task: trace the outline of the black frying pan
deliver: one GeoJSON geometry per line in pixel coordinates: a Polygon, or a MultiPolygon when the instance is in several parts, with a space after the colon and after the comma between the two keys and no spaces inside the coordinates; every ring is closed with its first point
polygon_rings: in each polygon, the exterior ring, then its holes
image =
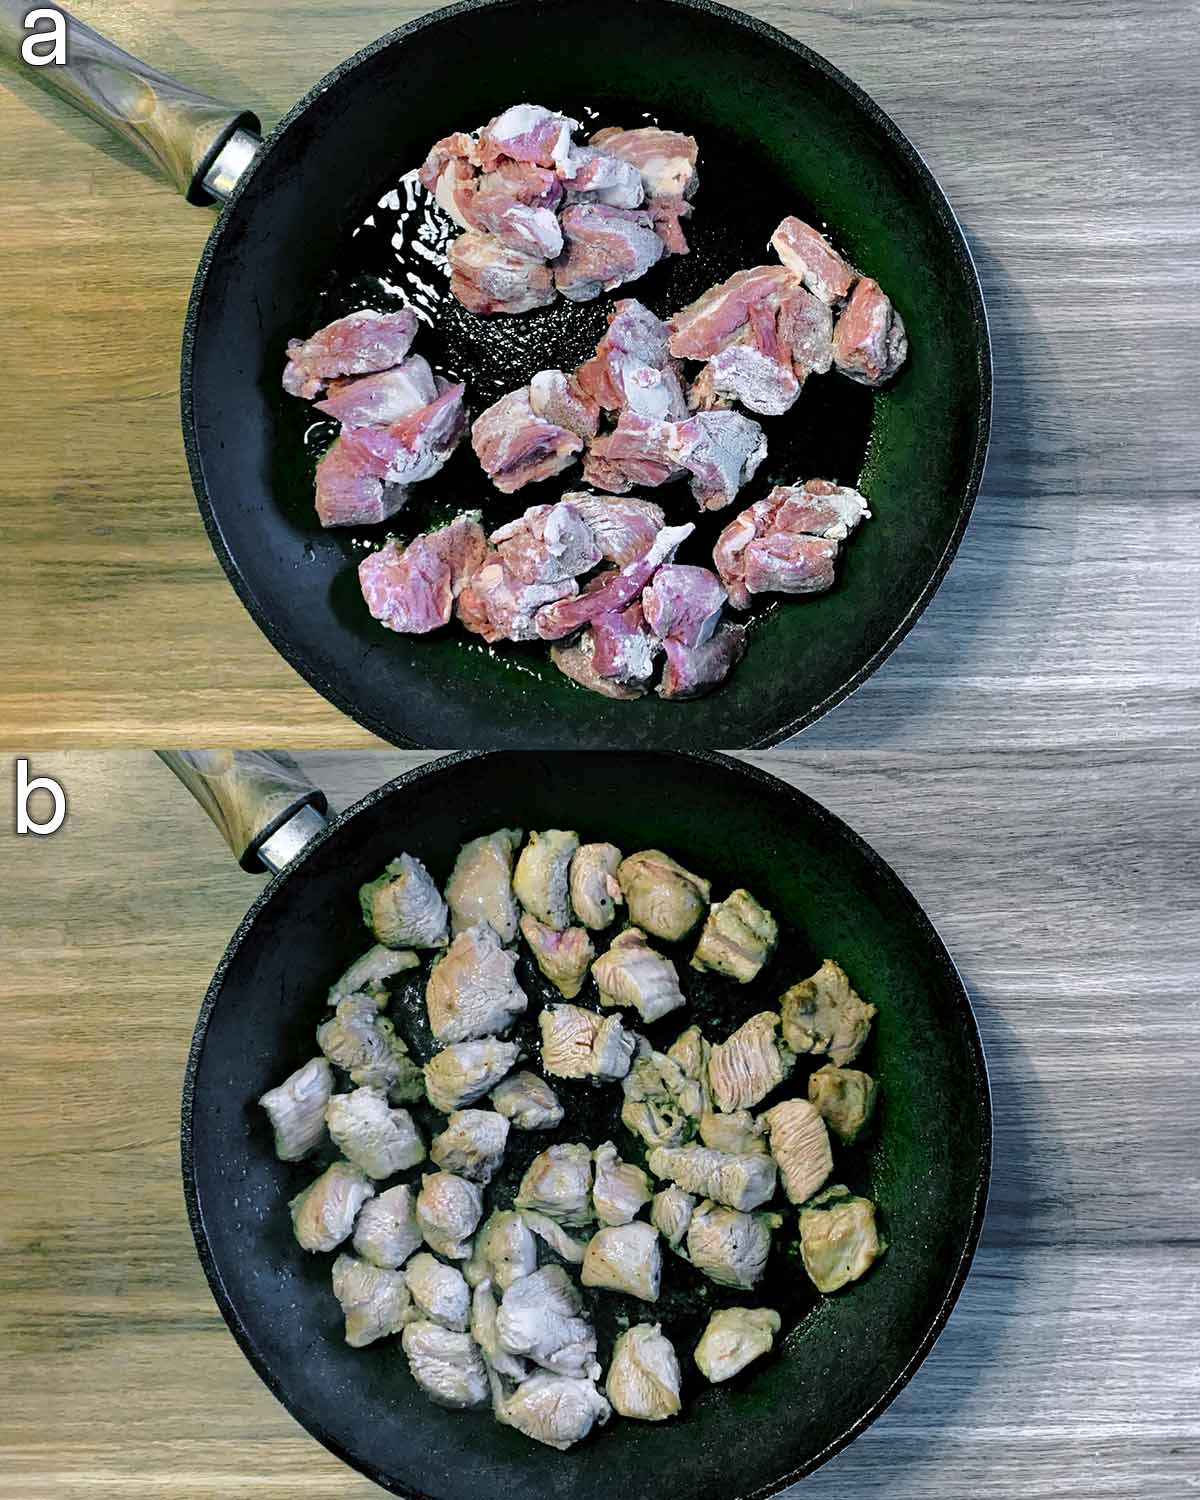
{"type": "MultiPolygon", "coordinates": [[[[379,735],[401,743],[467,746],[636,747],[769,745],[806,726],[861,683],[910,628],[942,578],[961,537],[982,473],[990,415],[990,361],[984,308],[968,250],[947,202],[912,146],[882,111],[836,69],[798,42],[749,16],[700,0],[470,0],[403,26],[333,71],[275,128],[254,159],[246,115],[183,90],[86,32],[75,71],[38,70],[147,151],[191,198],[231,193],[201,260],[185,328],[182,382],[184,438],[200,508],[219,559],[256,621],[281,652],[322,693],[379,735]],[[559,675],[541,646],[490,650],[455,626],[432,637],[397,637],[370,619],[358,591],[354,565],[388,527],[351,535],[321,532],[311,505],[316,448],[303,446],[314,413],[280,391],[285,342],[353,306],[394,306],[402,286],[440,319],[417,346],[444,370],[466,378],[475,411],[546,366],[572,367],[593,349],[612,298],[513,318],[475,320],[446,297],[444,279],[424,261],[397,256],[392,237],[406,227],[380,200],[443,133],[481,124],[506,105],[531,98],[585,117],[633,125],[648,114],[698,136],[702,179],[688,231],[693,253],[665,261],[628,290],[665,316],[735,270],[770,258],[765,241],[785,212],[828,223],[841,249],[888,288],[911,333],[911,358],[898,380],[877,395],[834,375],[812,380],[788,417],[766,420],[771,454],[739,502],[759,498],[771,484],[818,476],[861,485],[876,515],[846,549],[836,588],[820,598],[759,606],[746,659],[722,690],[698,703],[614,703],[584,692],[559,675]]],[[[490,525],[578,483],[578,471],[506,499],[490,488],[466,444],[438,478],[425,484],[391,528],[406,536],[463,508],[483,504],[490,525]]],[[[725,512],[701,523],[680,559],[706,563],[725,512]]],[[[697,518],[690,495],[670,487],[657,491],[674,520],[697,518]]],[[[10,28],[29,0],[0,0],[10,28]]]]}
{"type": "MultiPolygon", "coordinates": [[[[262,858],[296,860],[260,894],[226,951],[200,1012],[187,1069],[182,1124],[184,1182],[196,1244],[220,1309],[257,1372],[311,1434],[374,1480],[399,1494],[449,1500],[516,1494],[527,1500],[716,1499],[770,1495],[825,1461],[879,1414],[911,1376],[944,1325],[965,1277],[983,1219],[990,1160],[990,1110],[984,1061],[969,1003],[949,955],[915,900],[896,876],[847,826],[803,794],[737,760],[642,753],[460,755],[435,762],[378,789],[324,829],[310,806],[289,823],[292,809],[318,795],[305,782],[260,756],[247,774],[240,756],[205,775],[169,757],[202,796],[246,864],[262,858]],[[712,879],[718,893],[744,883],[782,919],[781,950],[765,974],[743,991],[723,981],[688,986],[692,1018],[716,1041],[831,954],[880,1010],[862,1065],[881,1079],[881,1121],[867,1145],[838,1151],[837,1177],[877,1200],[890,1249],[867,1277],[835,1297],[818,1299],[784,1242],[794,1241],[794,1216],[750,1305],[776,1305],[785,1319],[778,1352],[721,1388],[704,1385],[689,1356],[711,1307],[748,1299],[699,1281],[679,1259],[668,1255],[660,1317],[688,1369],[683,1417],[661,1425],[619,1420],[564,1456],[530,1443],[483,1413],[449,1414],[417,1393],[394,1339],[357,1352],[345,1346],[329,1282],[331,1256],[306,1256],[293,1241],[286,1204],[316,1169],[277,1162],[257,1096],[311,1056],[327,988],[369,941],[357,913],[356,888],[402,848],[416,854],[442,882],[463,839],[510,825],[575,827],[584,838],[611,839],[626,851],[655,844],[712,879]]],[[[514,1133],[495,1197],[504,1206],[529,1158],[552,1140],[614,1138],[624,1155],[639,1160],[640,1145],[617,1122],[620,1089],[555,1083],[569,1113],[556,1133],[514,1133]]],[[[428,1051],[419,978],[392,1003],[398,1024],[420,1056],[428,1051]]],[[[593,1294],[604,1360],[620,1319],[645,1320],[647,1305],[593,1294]]],[[[525,958],[518,975],[531,996],[528,1042],[541,1004],[556,997],[525,958]]],[[[656,1044],[680,1029],[678,1014],[650,1030],[656,1044]]]]}

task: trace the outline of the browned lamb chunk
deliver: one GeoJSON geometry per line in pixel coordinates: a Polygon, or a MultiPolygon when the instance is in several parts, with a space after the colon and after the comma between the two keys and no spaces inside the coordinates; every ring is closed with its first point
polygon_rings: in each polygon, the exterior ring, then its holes
{"type": "Polygon", "coordinates": [[[707,360],[744,335],[749,323],[751,308],[764,301],[774,308],[795,284],[790,272],[781,266],[760,266],[737,272],[724,282],[710,289],[694,302],[669,319],[671,353],[678,357],[707,360]]]}
{"type": "Polygon", "coordinates": [[[537,415],[558,426],[569,430],[586,440],[596,435],[599,427],[600,413],[598,404],[580,384],[577,378],[562,371],[550,369],[537,372],[531,381],[529,391],[530,404],[537,415]]]}
{"type": "Polygon", "coordinates": [[[523,583],[547,583],[580,576],[602,561],[602,553],[590,527],[574,505],[565,500],[553,505],[535,506],[526,511],[523,516],[491,533],[490,542],[513,577],[523,583]]]}
{"type": "Polygon", "coordinates": [[[290,394],[308,399],[320,395],[329,381],[341,376],[360,375],[389,369],[399,364],[408,353],[418,328],[418,317],[410,307],[386,314],[372,309],[363,309],[336,320],[303,340],[290,340],[287,347],[288,361],[283,374],[283,387],[290,394]]]}
{"type": "Polygon", "coordinates": [[[571,301],[587,301],[641,276],[660,259],[664,251],[663,243],[655,233],[650,216],[645,211],[614,208],[600,203],[576,202],[562,213],[560,222],[567,248],[554,267],[554,279],[557,289],[571,301]]]}
{"type": "Polygon", "coordinates": [[[358,570],[361,588],[370,613],[388,628],[401,633],[426,633],[448,623],[455,600],[482,563],[486,553],[486,539],[477,519],[464,515],[445,527],[416,537],[406,548],[394,539],[362,561],[358,570]]]}
{"type": "Polygon", "coordinates": [[[770,242],[785,267],[810,291],[825,303],[832,305],[847,297],[857,278],[857,272],[839,255],[819,232],[794,216],[789,216],[782,221],[772,236],[770,242]]]}
{"type": "Polygon", "coordinates": [[[692,648],[668,637],[664,643],[666,663],[657,691],[663,699],[683,699],[699,697],[711,691],[722,682],[744,653],[746,642],[746,626],[724,624],[708,640],[692,648]]]}
{"type": "Polygon", "coordinates": [[[838,319],[833,333],[833,362],[840,372],[859,383],[873,388],[882,385],[898,371],[907,356],[907,336],[900,316],[874,280],[864,277],[859,280],[838,319]]]}
{"type": "Polygon", "coordinates": [[[452,273],[450,285],[452,295],[470,311],[480,315],[497,313],[518,314],[547,305],[555,300],[554,274],[543,258],[527,255],[507,246],[495,236],[472,230],[451,242],[447,254],[452,273]]]}
{"type": "Polygon", "coordinates": [[[498,489],[505,493],[512,493],[529,483],[544,480],[568,467],[582,448],[584,442],[578,435],[539,416],[531,405],[529,392],[527,388],[509,393],[484,411],[473,423],[471,435],[472,446],[482,466],[498,489]]]}

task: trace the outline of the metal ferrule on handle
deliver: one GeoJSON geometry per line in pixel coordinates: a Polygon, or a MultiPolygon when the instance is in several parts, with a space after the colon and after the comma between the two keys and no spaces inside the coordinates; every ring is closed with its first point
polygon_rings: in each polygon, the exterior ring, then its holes
{"type": "Polygon", "coordinates": [[[207,96],[139,61],[55,4],[66,24],[66,62],[34,66],[22,59],[22,46],[32,35],[45,33],[41,24],[30,31],[25,24],[29,11],[47,8],[42,0],[0,0],[0,41],[4,55],[26,75],[104,125],[132,145],[192,203],[201,204],[227,197],[259,146],[260,123],[254,113],[207,96]]]}
{"type": "Polygon", "coordinates": [[[312,839],[324,829],[327,799],[290,756],[279,752],[239,750],[176,750],[156,752],[210,817],[245,870],[257,873],[265,868],[275,874],[296,859],[312,839]]]}

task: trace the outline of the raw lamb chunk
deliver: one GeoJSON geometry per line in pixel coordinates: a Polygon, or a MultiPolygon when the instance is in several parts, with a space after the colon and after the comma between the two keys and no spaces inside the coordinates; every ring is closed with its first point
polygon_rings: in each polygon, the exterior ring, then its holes
{"type": "Polygon", "coordinates": [[[470,311],[481,316],[496,313],[517,314],[548,305],[556,296],[553,273],[545,260],[511,249],[495,236],[476,231],[470,231],[456,238],[448,248],[447,256],[452,272],[450,287],[452,295],[470,311]]]}
{"type": "Polygon", "coordinates": [[[590,527],[574,505],[565,500],[552,505],[531,507],[523,516],[492,533],[490,540],[508,572],[524,584],[551,583],[577,577],[597,565],[602,559],[601,551],[590,527]]]}
{"type": "Polygon", "coordinates": [[[531,406],[536,415],[559,427],[573,432],[585,440],[595,436],[599,425],[599,406],[574,377],[559,370],[548,369],[536,373],[530,382],[529,397],[531,406]]]}
{"type": "Polygon", "coordinates": [[[561,185],[553,173],[531,165],[508,162],[476,180],[473,191],[462,204],[462,211],[471,228],[493,235],[511,249],[526,255],[550,260],[560,254],[563,244],[561,228],[554,210],[562,195],[561,185]]]}
{"type": "Polygon", "coordinates": [[[664,699],[690,699],[704,695],[719,685],[741,658],[746,648],[746,627],[738,625],[727,624],[721,626],[713,637],[697,647],[690,648],[669,637],[664,644],[667,661],[656,693],[664,699]]]}
{"type": "Polygon", "coordinates": [[[708,360],[744,335],[749,326],[752,307],[763,304],[776,309],[782,298],[794,289],[795,283],[789,271],[778,266],[760,266],[737,272],[724,282],[710,289],[694,302],[674,315],[668,322],[670,353],[681,358],[708,360]]]}
{"type": "Polygon", "coordinates": [[[573,147],[570,159],[572,171],[569,179],[572,201],[580,201],[584,194],[593,201],[617,208],[639,208],[645,197],[641,174],[634,165],[618,156],[591,146],[573,147]]]}
{"type": "Polygon", "coordinates": [[[785,295],[780,301],[776,326],[780,342],[789,353],[795,374],[801,382],[811,373],[828,373],[833,361],[833,317],[830,307],[804,288],[797,287],[785,295]]]}
{"type": "Polygon", "coordinates": [[[752,593],[775,590],[792,593],[818,592],[831,587],[839,541],[844,540],[860,521],[871,513],[859,492],[821,480],[810,480],[801,485],[776,487],[766,498],[751,505],[723,530],[714,549],[714,561],[734,607],[748,609],[752,593]]]}
{"type": "Polygon", "coordinates": [[[464,132],[456,132],[435,143],[418,173],[418,178],[427,191],[434,192],[439,177],[448,164],[458,160],[471,164],[475,154],[475,144],[471,136],[464,132]]]}
{"type": "Polygon", "coordinates": [[[794,216],[789,216],[782,221],[772,236],[770,242],[783,264],[804,286],[824,303],[831,305],[845,299],[857,279],[857,273],[837,253],[820,233],[794,216]]]}
{"type": "MultiPolygon", "coordinates": [[[[641,600],[636,600],[624,610],[607,612],[596,616],[590,629],[592,640],[592,663],[599,676],[639,689],[648,684],[653,674],[655,661],[662,648],[660,638],[647,625],[641,600]]],[[[656,579],[666,569],[660,569],[656,579]]]]}
{"type": "Polygon", "coordinates": [[[790,409],[800,393],[803,378],[794,370],[790,351],[783,343],[778,332],[776,309],[765,301],[751,306],[745,336],[718,352],[707,364],[711,388],[715,394],[732,396],[751,411],[768,415],[781,415],[790,409]]]}
{"type": "Polygon", "coordinates": [[[410,415],[435,401],[438,396],[434,375],[427,361],[420,356],[409,356],[394,368],[376,373],[336,380],[331,383],[325,399],[315,403],[316,409],[350,427],[388,424],[410,415]]]}
{"type": "Polygon", "coordinates": [[[714,634],[727,596],[716,574],[708,569],[689,565],[667,564],[660,568],[643,592],[642,603],[647,624],[659,639],[670,637],[689,647],[700,645],[714,634]]]}
{"type": "Polygon", "coordinates": [[[568,468],[583,446],[583,440],[577,434],[538,415],[531,406],[529,390],[525,388],[508,393],[481,414],[471,427],[471,444],[483,468],[498,489],[505,493],[512,493],[529,483],[543,480],[568,468]]]}
{"type": "Polygon", "coordinates": [[[471,515],[459,517],[448,526],[418,536],[406,547],[394,540],[363,560],[358,570],[363,595],[372,616],[388,628],[401,633],[425,633],[447,624],[456,598],[483,563],[486,552],[486,539],[477,519],[471,515]]]}
{"type": "Polygon", "coordinates": [[[524,584],[514,577],[496,553],[490,553],[462,591],[457,601],[457,615],[464,627],[490,643],[500,640],[525,641],[538,639],[537,616],[544,607],[575,596],[580,591],[573,577],[550,583],[524,584]]]}
{"type": "Polygon", "coordinates": [[[563,495],[563,503],[571,503],[591,529],[603,558],[621,568],[646,553],[665,524],[664,512],[657,504],[640,499],[593,495],[585,491],[572,491],[563,495]]]}
{"type": "Polygon", "coordinates": [[[876,282],[864,276],[857,284],[835,326],[833,337],[833,362],[840,372],[859,383],[871,387],[883,385],[899,370],[907,355],[907,337],[902,320],[876,282]]]}
{"type": "Polygon", "coordinates": [[[399,364],[407,355],[419,327],[416,312],[407,307],[387,315],[372,309],[363,309],[332,322],[304,340],[290,340],[287,347],[288,362],[283,375],[283,387],[289,394],[309,399],[318,396],[330,380],[343,376],[358,375],[389,369],[399,364]]]}
{"type": "Polygon", "coordinates": [[[617,300],[610,315],[607,331],[597,346],[596,355],[576,370],[576,378],[583,389],[605,410],[618,411],[626,405],[623,377],[626,371],[642,368],[661,372],[673,367],[669,346],[669,327],[635,298],[617,300]]]}
{"type": "Polygon", "coordinates": [[[629,130],[609,126],[590,137],[591,144],[636,166],[640,174],[647,199],[691,197],[697,185],[698,144],[693,137],[654,126],[647,126],[629,130]]]}
{"type": "Polygon", "coordinates": [[[486,171],[494,170],[506,158],[547,168],[555,168],[562,175],[569,175],[564,170],[569,164],[572,149],[571,132],[579,128],[579,122],[534,104],[519,104],[505,110],[480,131],[474,153],[479,165],[486,171]]]}
{"type": "Polygon", "coordinates": [[[702,509],[720,509],[732,502],[740,489],[755,473],[767,454],[766,437],[760,425],[739,413],[728,411],[699,412],[676,425],[681,445],[680,462],[692,475],[691,490],[702,509]]]}
{"type": "Polygon", "coordinates": [[[385,484],[381,474],[382,465],[375,455],[354,440],[353,433],[342,431],[318,462],[315,475],[315,505],[320,524],[326,528],[379,524],[401,510],[409,499],[409,490],[406,486],[385,484]]]}
{"type": "Polygon", "coordinates": [[[659,566],[672,559],[677,548],[695,529],[689,524],[681,527],[664,527],[644,554],[604,578],[598,587],[590,588],[576,598],[560,601],[539,611],[535,621],[539,636],[549,640],[561,639],[604,613],[622,610],[638,597],[659,566]]]}
{"type": "Polygon", "coordinates": [[[624,408],[612,432],[600,436],[591,443],[585,457],[583,474],[585,482],[615,494],[624,493],[635,487],[656,487],[681,477],[686,471],[677,449],[678,428],[681,424],[644,417],[628,408],[624,408]]]}
{"type": "Polygon", "coordinates": [[[340,441],[375,459],[378,479],[388,484],[413,485],[439,473],[466,431],[465,385],[438,382],[439,393],[433,401],[385,426],[363,426],[344,431],[340,441]]]}
{"type": "Polygon", "coordinates": [[[554,267],[554,281],[558,290],[571,301],[587,301],[641,276],[663,256],[665,246],[654,230],[651,216],[642,210],[613,208],[600,203],[578,202],[565,209],[560,220],[567,248],[554,267]]]}

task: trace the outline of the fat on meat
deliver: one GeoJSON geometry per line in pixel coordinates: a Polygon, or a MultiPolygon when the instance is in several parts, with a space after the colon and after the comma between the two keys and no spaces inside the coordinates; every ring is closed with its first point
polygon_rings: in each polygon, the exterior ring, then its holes
{"type": "Polygon", "coordinates": [[[510,574],[522,583],[549,583],[577,577],[595,567],[602,559],[601,549],[591,528],[576,506],[567,499],[555,504],[531,507],[523,516],[492,533],[490,540],[510,574]]]}
{"type": "Polygon", "coordinates": [[[315,403],[316,409],[352,428],[373,425],[387,425],[412,414],[435,401],[439,397],[434,375],[427,361],[419,355],[410,355],[394,368],[376,373],[334,380],[330,385],[325,399],[315,403]]]}
{"type": "Polygon", "coordinates": [[[769,241],[787,270],[821,301],[831,305],[842,301],[850,292],[857,278],[857,272],[839,255],[820,232],[793,216],[782,220],[769,241]]]}
{"type": "Polygon", "coordinates": [[[451,294],[470,311],[479,315],[524,313],[554,302],[556,295],[553,271],[543,258],[512,249],[495,236],[478,231],[468,231],[454,240],[448,248],[447,257],[452,272],[450,286],[451,294]]]}
{"type": "Polygon", "coordinates": [[[510,107],[494,118],[479,132],[473,155],[484,171],[494,170],[505,158],[557,170],[562,175],[567,175],[572,150],[571,133],[579,128],[579,122],[541,106],[525,103],[510,107]]]}
{"type": "Polygon", "coordinates": [[[538,415],[534,410],[528,387],[507,393],[477,417],[471,428],[471,443],[482,467],[497,489],[510,494],[529,483],[547,479],[568,467],[583,447],[583,439],[576,433],[538,415]]]}

